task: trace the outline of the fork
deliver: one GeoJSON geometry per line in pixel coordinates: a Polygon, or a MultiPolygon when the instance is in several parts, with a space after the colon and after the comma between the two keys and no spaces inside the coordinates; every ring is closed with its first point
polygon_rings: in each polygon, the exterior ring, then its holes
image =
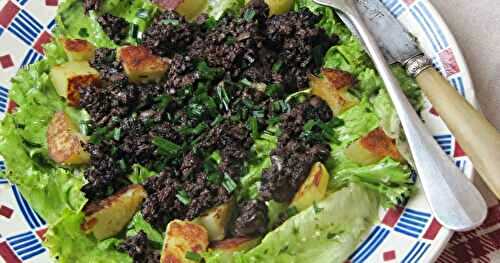
{"type": "Polygon", "coordinates": [[[316,3],[332,7],[344,14],[352,23],[358,32],[384,83],[400,119],[407,138],[417,171],[429,204],[435,217],[444,227],[456,231],[465,231],[473,229],[480,225],[485,220],[487,213],[487,207],[483,197],[471,182],[466,178],[441,149],[424,125],[411,105],[400,87],[399,83],[393,75],[383,54],[356,7],[356,0],[314,0],[316,3]]]}

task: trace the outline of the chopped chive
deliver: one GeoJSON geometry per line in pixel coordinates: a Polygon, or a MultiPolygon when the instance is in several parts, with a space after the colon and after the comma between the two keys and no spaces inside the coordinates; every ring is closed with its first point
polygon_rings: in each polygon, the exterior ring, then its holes
{"type": "Polygon", "coordinates": [[[236,38],[233,36],[227,36],[225,42],[225,44],[229,45],[233,45],[236,41],[236,38]]]}
{"type": "Polygon", "coordinates": [[[237,184],[235,183],[233,179],[226,174],[224,174],[224,178],[222,184],[225,189],[230,193],[231,193],[237,188],[237,184]]]}
{"type": "Polygon", "coordinates": [[[89,34],[87,28],[80,28],[79,32],[78,33],[79,36],[83,38],[85,38],[89,37],[89,34]]]}
{"type": "Polygon", "coordinates": [[[245,78],[241,80],[240,79],[240,83],[246,86],[250,87],[252,86],[252,82],[245,78]]]}
{"type": "Polygon", "coordinates": [[[189,251],[188,251],[185,256],[186,259],[191,260],[196,262],[200,262],[202,260],[202,256],[199,254],[195,252],[189,251]]]}
{"type": "Polygon", "coordinates": [[[124,159],[122,159],[118,161],[119,165],[121,169],[121,170],[125,171],[127,170],[127,166],[124,159]]]}
{"type": "Polygon", "coordinates": [[[223,84],[221,84],[216,87],[217,94],[225,110],[225,111],[229,111],[229,104],[230,100],[228,95],[225,89],[223,84]]]}
{"type": "Polygon", "coordinates": [[[178,26],[180,24],[179,20],[173,19],[164,19],[159,22],[164,25],[169,25],[178,26]]]}
{"type": "Polygon", "coordinates": [[[140,8],[136,13],[136,17],[142,19],[147,19],[149,16],[149,10],[142,8],[140,8]]]}
{"type": "Polygon", "coordinates": [[[295,206],[290,206],[286,211],[287,216],[290,217],[294,216],[294,215],[298,214],[299,211],[298,210],[295,206]]]}
{"type": "Polygon", "coordinates": [[[220,184],[220,175],[217,173],[212,173],[208,175],[207,178],[208,181],[213,184],[220,184]]]}
{"type": "Polygon", "coordinates": [[[270,97],[278,94],[283,91],[283,87],[281,85],[277,84],[271,84],[267,86],[265,91],[266,95],[270,97]]]}
{"type": "Polygon", "coordinates": [[[156,145],[160,153],[167,155],[175,155],[181,148],[182,147],[174,143],[169,140],[159,137],[155,137],[152,142],[155,146],[156,145]]]}
{"type": "Polygon", "coordinates": [[[262,110],[255,110],[257,111],[253,111],[252,114],[255,118],[263,118],[264,116],[264,111],[262,110]]]}
{"type": "Polygon", "coordinates": [[[87,123],[86,122],[82,122],[81,124],[80,122],[80,130],[81,134],[86,136],[87,134],[88,136],[88,128],[89,128],[87,123]]]}
{"type": "Polygon", "coordinates": [[[313,207],[315,214],[317,214],[321,212],[324,208],[320,208],[315,201],[314,203],[313,201],[313,207]]]}
{"type": "Polygon", "coordinates": [[[252,21],[256,14],[256,11],[252,9],[247,9],[244,14],[243,18],[248,22],[252,21]]]}
{"type": "Polygon", "coordinates": [[[113,132],[113,139],[116,141],[120,140],[121,136],[121,128],[115,128],[113,132]]]}
{"type": "Polygon", "coordinates": [[[181,190],[177,192],[176,196],[179,201],[185,205],[189,205],[191,201],[191,200],[189,196],[185,190],[181,190]]]}
{"type": "Polygon", "coordinates": [[[250,117],[248,120],[248,125],[247,123],[249,130],[250,128],[252,138],[255,140],[256,139],[258,139],[259,135],[257,119],[256,117],[250,117]]]}
{"type": "Polygon", "coordinates": [[[284,64],[280,61],[279,61],[275,63],[274,63],[272,67],[272,72],[275,73],[279,72],[283,65],[284,64]]]}
{"type": "Polygon", "coordinates": [[[328,238],[326,239],[332,239],[336,237],[338,235],[335,233],[328,232],[326,237],[328,238]]]}

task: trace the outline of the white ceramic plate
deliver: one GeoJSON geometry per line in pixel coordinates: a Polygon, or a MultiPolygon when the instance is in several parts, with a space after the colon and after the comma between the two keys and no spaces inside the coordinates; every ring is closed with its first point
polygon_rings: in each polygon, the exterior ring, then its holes
{"type": "MultiPolygon", "coordinates": [[[[381,223],[375,226],[349,259],[351,263],[372,262],[397,262],[408,263],[433,261],[445,247],[452,234],[449,230],[442,228],[433,218],[423,193],[419,191],[403,208],[379,211],[381,223]]],[[[54,21],[58,0],[0,0],[0,117],[9,110],[8,93],[10,85],[9,81],[15,74],[19,68],[43,58],[41,45],[50,39],[50,32],[55,25],[54,21]]],[[[473,104],[477,104],[469,71],[457,43],[440,16],[427,0],[381,0],[390,10],[419,40],[425,53],[433,59],[435,67],[441,71],[463,96],[473,104]]],[[[27,203],[14,185],[0,179],[0,260],[10,263],[25,262],[50,262],[48,251],[42,244],[43,236],[46,230],[45,222],[27,203]]],[[[467,177],[472,178],[473,174],[472,165],[440,118],[427,101],[421,116],[445,152],[451,156],[467,177]]],[[[4,163],[0,160],[0,169],[4,169],[4,163]]]]}

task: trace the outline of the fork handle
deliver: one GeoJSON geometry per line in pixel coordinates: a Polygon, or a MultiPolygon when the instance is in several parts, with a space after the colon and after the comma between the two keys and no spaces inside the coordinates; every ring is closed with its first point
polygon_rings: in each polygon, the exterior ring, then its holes
{"type": "Polygon", "coordinates": [[[416,80],[427,97],[454,135],[464,151],[470,158],[478,172],[498,198],[500,198],[500,134],[494,126],[478,111],[471,106],[449,83],[444,77],[433,68],[429,67],[416,75],[416,80]]]}

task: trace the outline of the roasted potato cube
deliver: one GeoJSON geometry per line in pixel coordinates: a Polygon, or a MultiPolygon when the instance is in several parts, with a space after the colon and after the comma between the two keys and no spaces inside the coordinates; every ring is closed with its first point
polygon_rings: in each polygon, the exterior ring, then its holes
{"type": "Polygon", "coordinates": [[[88,61],[94,56],[95,52],[95,46],[89,42],[85,40],[79,39],[69,39],[61,38],[60,40],[67,55],[70,61],[88,61]]]}
{"type": "Polygon", "coordinates": [[[58,112],[54,114],[48,126],[47,135],[48,153],[51,159],[60,164],[75,165],[85,164],[89,162],[90,158],[88,153],[84,149],[82,145],[85,141],[83,137],[79,132],[78,128],[72,121],[66,113],[62,112],[58,112]]]}
{"type": "Polygon", "coordinates": [[[234,252],[241,251],[243,252],[251,249],[259,244],[260,239],[258,238],[239,237],[237,238],[232,238],[214,242],[211,243],[210,248],[210,249],[219,251],[228,252],[234,252]]]}
{"type": "Polygon", "coordinates": [[[325,197],[327,189],[329,178],[330,177],[328,172],[322,163],[318,162],[313,165],[310,171],[309,175],[301,186],[298,191],[295,195],[290,205],[294,207],[299,211],[304,210],[310,206],[315,202],[319,202],[325,197]]]}
{"type": "Polygon", "coordinates": [[[375,163],[385,157],[390,157],[395,160],[399,161],[403,161],[403,158],[399,152],[396,145],[396,141],[385,134],[382,128],[377,128],[355,142],[350,145],[345,151],[346,156],[351,160],[359,164],[363,165],[367,165],[375,163]]]}
{"type": "Polygon", "coordinates": [[[138,83],[142,83],[154,81],[159,81],[164,75],[168,69],[169,64],[168,60],[154,55],[152,53],[149,49],[143,46],[127,46],[119,49],[118,52],[118,58],[121,62],[127,75],[128,75],[130,81],[138,83]]]}
{"type": "Polygon", "coordinates": [[[275,15],[280,15],[288,12],[292,9],[294,2],[294,0],[266,0],[264,1],[268,4],[270,11],[270,16],[275,15]]]}
{"type": "Polygon", "coordinates": [[[188,20],[194,20],[198,16],[205,11],[208,6],[208,0],[153,0],[153,2],[160,6],[163,10],[174,10],[184,17],[188,20]]]}
{"type": "Polygon", "coordinates": [[[129,222],[140,207],[147,194],[143,187],[137,184],[134,184],[103,200],[86,205],[84,210],[85,216],[85,220],[81,227],[84,232],[88,234],[92,233],[96,239],[101,240],[111,237],[119,233],[129,222]]]}
{"type": "Polygon", "coordinates": [[[203,226],[207,230],[209,239],[211,241],[215,241],[224,239],[226,226],[230,219],[232,211],[234,207],[234,203],[235,202],[231,201],[211,209],[194,220],[192,221],[203,226]]]}
{"type": "Polygon", "coordinates": [[[334,114],[337,115],[343,112],[358,103],[358,99],[348,92],[348,88],[355,83],[354,79],[349,73],[338,70],[327,69],[323,69],[322,73],[323,77],[319,78],[315,76],[310,76],[310,86],[314,95],[318,96],[327,102],[334,114]]]}
{"type": "Polygon", "coordinates": [[[163,246],[160,263],[185,263],[194,262],[185,257],[188,252],[196,253],[201,253],[206,251],[209,242],[208,239],[208,231],[202,226],[193,222],[177,220],[173,220],[167,225],[166,236],[163,246]]]}
{"type": "Polygon", "coordinates": [[[84,61],[72,61],[64,64],[53,67],[50,72],[50,78],[58,94],[67,99],[69,104],[73,106],[79,106],[79,89],[91,85],[97,85],[99,77],[99,75],[97,71],[89,66],[88,62],[84,61]]]}

